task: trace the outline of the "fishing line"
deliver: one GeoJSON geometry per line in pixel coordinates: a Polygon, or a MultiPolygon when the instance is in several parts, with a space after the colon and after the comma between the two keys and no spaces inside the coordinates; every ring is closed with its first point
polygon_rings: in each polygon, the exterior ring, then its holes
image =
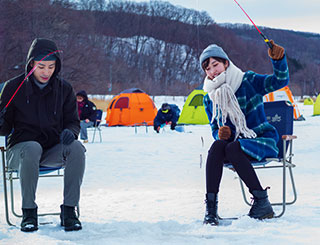
{"type": "Polygon", "coordinates": [[[197,0],[197,53],[199,53],[200,47],[200,32],[199,28],[200,18],[199,1],[199,0],[197,0]]]}
{"type": "Polygon", "coordinates": [[[234,1],[240,8],[248,18],[257,30],[261,36],[264,40],[267,45],[268,45],[271,50],[273,46],[272,44],[271,44],[269,39],[262,33],[252,20],[246,12],[240,5],[236,0],[234,0],[234,1]]]}

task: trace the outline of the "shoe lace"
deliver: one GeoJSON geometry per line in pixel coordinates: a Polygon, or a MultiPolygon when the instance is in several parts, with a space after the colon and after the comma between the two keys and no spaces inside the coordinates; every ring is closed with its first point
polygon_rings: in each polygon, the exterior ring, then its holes
{"type": "Polygon", "coordinates": [[[252,200],[250,202],[251,206],[255,205],[254,200],[255,202],[255,198],[253,196],[249,198],[252,200]]]}

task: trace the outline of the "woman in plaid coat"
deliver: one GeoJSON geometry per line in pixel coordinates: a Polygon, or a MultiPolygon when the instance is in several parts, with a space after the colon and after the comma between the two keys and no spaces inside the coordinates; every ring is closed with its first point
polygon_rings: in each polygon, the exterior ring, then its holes
{"type": "Polygon", "coordinates": [[[273,66],[274,71],[272,75],[263,75],[257,74],[252,71],[243,72],[233,64],[222,48],[214,44],[207,47],[200,56],[200,64],[206,75],[204,82],[204,91],[209,93],[204,98],[204,104],[210,123],[213,136],[215,140],[212,145],[208,153],[206,168],[206,212],[204,220],[204,224],[219,225],[219,218],[217,212],[219,187],[222,175],[223,165],[226,161],[231,163],[240,177],[244,182],[253,196],[254,202],[249,212],[250,217],[259,219],[272,218],[274,214],[273,210],[267,196],[267,189],[263,189],[250,161],[255,160],[259,161],[268,157],[276,157],[278,154],[277,142],[279,137],[275,128],[269,124],[264,113],[263,98],[264,95],[279,89],[287,85],[289,81],[289,74],[284,49],[280,46],[271,41],[273,48],[268,50],[273,66]]]}

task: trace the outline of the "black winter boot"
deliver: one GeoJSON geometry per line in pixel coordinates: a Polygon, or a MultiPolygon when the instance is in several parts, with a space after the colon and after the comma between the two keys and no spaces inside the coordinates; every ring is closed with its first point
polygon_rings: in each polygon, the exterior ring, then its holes
{"type": "Polygon", "coordinates": [[[61,220],[61,226],[64,226],[65,230],[66,231],[70,231],[81,230],[82,228],[81,223],[77,217],[75,211],[75,207],[65,206],[66,205],[62,205],[60,206],[61,210],[60,218],[61,220]]]}
{"type": "Polygon", "coordinates": [[[218,198],[217,194],[213,193],[207,193],[206,196],[206,211],[203,223],[205,224],[209,224],[215,226],[219,224],[219,220],[217,212],[218,204],[218,198]]]}
{"type": "Polygon", "coordinates": [[[252,191],[254,202],[249,212],[249,216],[252,218],[259,219],[273,218],[274,217],[274,213],[271,205],[268,199],[267,190],[268,189],[266,189],[261,191],[259,190],[254,190],[252,191]]]}
{"type": "Polygon", "coordinates": [[[30,232],[38,230],[38,221],[37,208],[31,209],[26,209],[22,208],[23,217],[22,218],[21,227],[21,231],[26,232],[30,232]]]}

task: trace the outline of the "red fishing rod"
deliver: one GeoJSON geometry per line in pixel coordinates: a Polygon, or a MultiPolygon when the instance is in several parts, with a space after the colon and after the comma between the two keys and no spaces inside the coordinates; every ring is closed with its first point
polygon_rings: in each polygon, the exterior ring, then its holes
{"type": "Polygon", "coordinates": [[[0,118],[2,118],[5,113],[7,108],[13,99],[16,95],[19,90],[26,80],[35,70],[38,66],[39,63],[51,55],[52,55],[58,52],[62,52],[61,50],[57,50],[55,51],[54,51],[50,53],[45,56],[38,62],[36,66],[34,66],[24,79],[20,84],[11,97],[4,108],[1,110],[0,114],[0,118]]]}
{"type": "Polygon", "coordinates": [[[241,8],[241,9],[252,23],[259,33],[264,40],[267,45],[268,45],[271,50],[273,46],[272,44],[271,44],[269,39],[262,33],[252,20],[249,16],[245,11],[236,0],[233,1],[241,8]]]}

